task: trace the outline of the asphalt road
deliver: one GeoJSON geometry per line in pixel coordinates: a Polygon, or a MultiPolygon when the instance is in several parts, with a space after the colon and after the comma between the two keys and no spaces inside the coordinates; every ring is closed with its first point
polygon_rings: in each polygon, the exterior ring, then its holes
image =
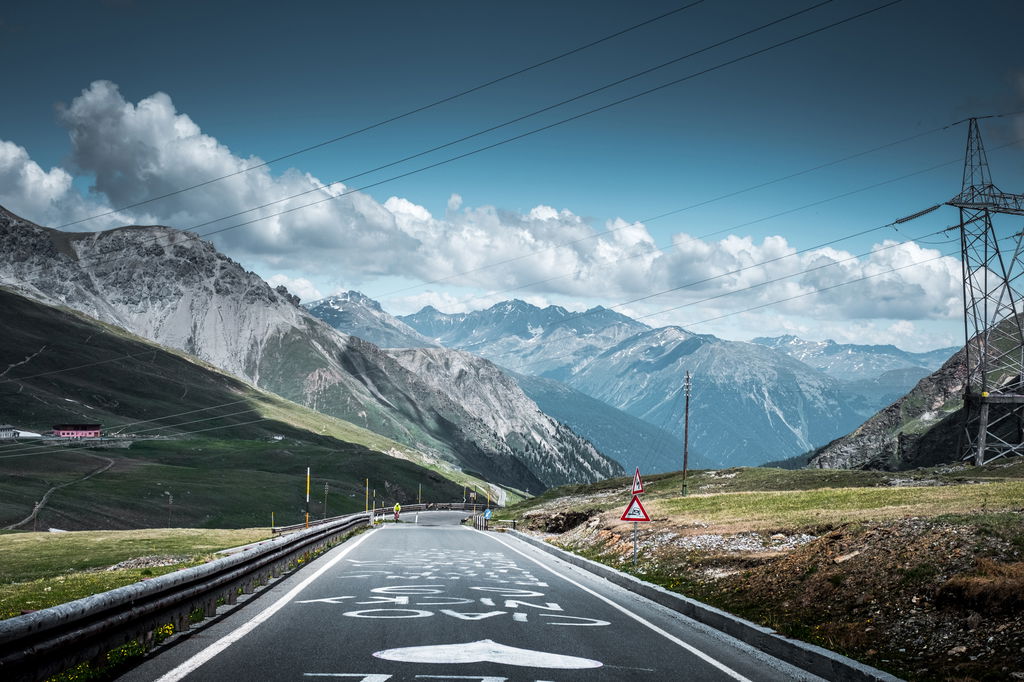
{"type": "Polygon", "coordinates": [[[419,680],[535,681],[708,680],[814,680],[818,679],[508,536],[459,526],[463,512],[423,512],[405,517],[402,524],[388,525],[357,537],[332,550],[251,603],[185,639],[121,678],[124,682],[194,680],[361,680],[365,682],[393,682],[419,680]]]}

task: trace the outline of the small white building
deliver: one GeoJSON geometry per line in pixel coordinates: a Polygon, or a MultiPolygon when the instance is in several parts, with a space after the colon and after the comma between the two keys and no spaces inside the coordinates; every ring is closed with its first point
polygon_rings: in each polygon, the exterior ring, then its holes
{"type": "Polygon", "coordinates": [[[9,440],[13,439],[18,436],[18,432],[14,426],[5,424],[0,424],[0,440],[9,440]]]}

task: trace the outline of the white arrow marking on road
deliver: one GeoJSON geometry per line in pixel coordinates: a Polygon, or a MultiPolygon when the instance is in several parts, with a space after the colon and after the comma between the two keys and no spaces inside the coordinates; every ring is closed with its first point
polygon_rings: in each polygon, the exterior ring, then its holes
{"type": "Polygon", "coordinates": [[[342,615],[357,618],[390,619],[397,619],[420,618],[434,616],[433,612],[425,610],[409,609],[370,609],[366,610],[362,610],[346,612],[342,615]]]}
{"type": "Polygon", "coordinates": [[[468,643],[398,648],[375,652],[373,656],[381,659],[398,662],[452,664],[490,662],[505,665],[559,669],[586,669],[597,668],[603,665],[600,661],[583,658],[507,646],[488,639],[468,643]]]}
{"type": "Polygon", "coordinates": [[[302,677],[355,677],[359,678],[359,682],[386,682],[391,679],[391,675],[365,675],[361,673],[303,673],[302,677]]]}
{"type": "Polygon", "coordinates": [[[555,611],[563,611],[558,603],[545,602],[546,605],[536,604],[526,602],[517,600],[506,600],[504,604],[505,608],[509,608],[513,609],[525,606],[544,610],[555,611]]]}
{"type": "MultiPolygon", "coordinates": [[[[497,538],[487,536],[492,540],[517,553],[565,581],[590,594],[672,642],[683,648],[724,673],[739,682],[753,682],[746,677],[693,646],[689,644],[612,600],[566,576],[535,558],[497,538]]],[[[485,532],[466,527],[468,531],[481,533],[485,532]]]]}
{"type": "Polygon", "coordinates": [[[570,619],[576,621],[584,621],[582,622],[550,622],[549,625],[574,626],[588,627],[597,626],[608,626],[611,622],[598,619],[591,618],[570,616],[562,614],[554,614],[544,613],[539,615],[542,617],[547,617],[565,619],[570,619]]]}
{"type": "Polygon", "coordinates": [[[389,674],[363,674],[341,673],[307,673],[302,674],[306,677],[355,677],[360,678],[359,682],[386,682],[393,677],[389,674]]]}
{"type": "Polygon", "coordinates": [[[462,620],[469,620],[474,621],[506,614],[506,611],[480,612],[476,613],[458,612],[448,609],[443,609],[439,612],[462,620]]]}
{"type": "Polygon", "coordinates": [[[353,596],[339,596],[337,597],[323,598],[317,599],[301,600],[294,602],[300,604],[317,603],[321,603],[338,604],[347,599],[351,599],[356,598],[353,596]]]}

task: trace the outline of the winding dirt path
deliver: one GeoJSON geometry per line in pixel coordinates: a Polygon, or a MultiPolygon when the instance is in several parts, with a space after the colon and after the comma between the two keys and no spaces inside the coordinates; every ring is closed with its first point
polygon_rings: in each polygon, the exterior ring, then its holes
{"type": "Polygon", "coordinates": [[[36,505],[28,517],[19,522],[4,527],[3,530],[12,530],[34,521],[42,510],[53,493],[59,490],[84,481],[103,473],[111,468],[114,464],[114,460],[109,458],[89,453],[83,453],[90,457],[104,461],[104,465],[82,477],[50,488],[36,505]]]}

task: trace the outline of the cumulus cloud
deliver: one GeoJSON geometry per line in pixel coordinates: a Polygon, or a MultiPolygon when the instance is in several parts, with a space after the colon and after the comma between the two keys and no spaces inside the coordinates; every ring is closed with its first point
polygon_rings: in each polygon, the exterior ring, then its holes
{"type": "Polygon", "coordinates": [[[216,241],[234,254],[260,256],[268,263],[282,267],[298,264],[309,270],[343,267],[372,274],[383,274],[399,267],[397,259],[417,246],[398,226],[392,212],[365,194],[355,193],[332,201],[347,190],[341,183],[325,188],[321,179],[294,169],[275,177],[257,156],[242,158],[202,130],[187,114],[179,113],[167,93],[156,93],[134,104],[125,100],[114,83],[97,80],[62,110],[59,119],[68,129],[72,144],[71,160],[77,168],[95,177],[94,190],[108,197],[113,205],[127,206],[211,179],[230,176],[223,180],[144,205],[144,210],[164,224],[205,234],[217,233],[216,241]],[[225,229],[253,220],[242,228],[225,229]]]}
{"type": "Polygon", "coordinates": [[[282,274],[276,274],[266,279],[267,283],[274,287],[282,285],[286,287],[291,293],[297,296],[304,302],[309,302],[318,300],[324,298],[323,294],[315,287],[311,281],[305,278],[292,278],[282,274]]]}
{"type": "MultiPolygon", "coordinates": [[[[97,81],[61,110],[60,119],[70,132],[74,167],[94,178],[94,200],[104,196],[112,206],[127,206],[220,176],[228,178],[129,210],[135,216],[208,235],[235,259],[265,264],[271,272],[303,273],[305,278],[279,280],[306,300],[320,295],[312,281],[359,286],[383,277],[426,282],[473,292],[462,298],[432,292],[398,301],[404,308],[417,298],[445,310],[469,309],[513,297],[544,303],[550,300],[620,302],[668,291],[635,307],[650,310],[693,305],[693,316],[733,311],[790,297],[801,297],[772,309],[790,314],[812,315],[821,320],[874,319],[947,319],[959,314],[959,262],[916,244],[879,243],[865,258],[832,247],[801,253],[781,235],[756,239],[738,234],[710,242],[680,232],[660,246],[644,224],[617,219],[596,225],[567,209],[542,204],[523,212],[464,205],[461,195],[451,194],[441,218],[407,198],[393,196],[382,202],[338,184],[325,188],[323,180],[293,168],[277,175],[261,164],[259,157],[238,155],[177,109],[168,94],[157,93],[134,103],[127,101],[112,82],[97,81]]],[[[0,150],[0,189],[24,197],[23,202],[44,217],[51,211],[80,214],[89,212],[64,169],[42,170],[21,148],[6,142],[0,150]]]]}
{"type": "MultiPolygon", "coordinates": [[[[0,140],[0,204],[21,217],[43,225],[60,225],[110,210],[104,203],[86,199],[73,186],[73,176],[62,168],[54,167],[47,171],[31,159],[26,149],[10,141],[0,140]]],[[[99,227],[90,227],[82,229],[102,229],[131,222],[127,214],[107,216],[98,223],[99,227]]]]}

